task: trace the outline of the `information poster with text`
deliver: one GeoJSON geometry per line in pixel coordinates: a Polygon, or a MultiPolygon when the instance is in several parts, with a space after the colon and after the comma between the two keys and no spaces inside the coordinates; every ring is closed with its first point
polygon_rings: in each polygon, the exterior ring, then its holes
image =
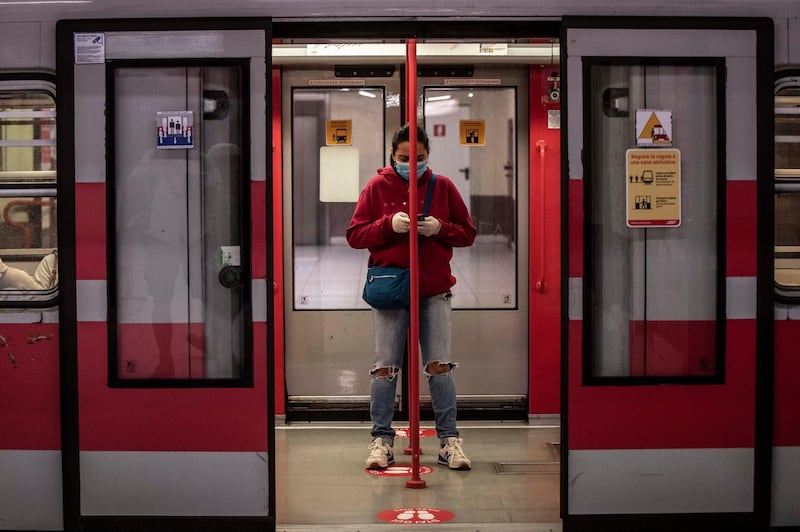
{"type": "Polygon", "coordinates": [[[626,153],[626,193],[627,226],[635,228],[642,227],[679,227],[681,222],[680,150],[674,149],[629,149],[626,153]]]}

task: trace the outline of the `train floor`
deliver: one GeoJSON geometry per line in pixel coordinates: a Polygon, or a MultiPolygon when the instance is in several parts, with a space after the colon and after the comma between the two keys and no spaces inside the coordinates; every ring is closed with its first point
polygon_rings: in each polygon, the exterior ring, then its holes
{"type": "Polygon", "coordinates": [[[426,484],[424,488],[409,488],[411,457],[403,453],[410,440],[398,437],[395,441],[395,465],[378,475],[364,469],[370,440],[368,423],[297,423],[280,426],[276,432],[276,467],[277,531],[282,532],[420,530],[489,532],[558,532],[562,530],[559,514],[559,428],[557,424],[542,425],[519,422],[460,422],[459,427],[472,468],[468,471],[455,471],[437,464],[438,442],[431,425],[423,421],[421,425],[420,479],[426,484]]]}

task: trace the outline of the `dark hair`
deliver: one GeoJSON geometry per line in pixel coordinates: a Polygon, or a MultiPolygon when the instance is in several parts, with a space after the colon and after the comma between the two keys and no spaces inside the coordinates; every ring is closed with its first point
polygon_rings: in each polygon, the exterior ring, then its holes
{"type": "MultiPolygon", "coordinates": [[[[392,140],[392,153],[396,152],[397,148],[400,143],[409,141],[410,133],[410,129],[409,124],[405,124],[398,130],[394,134],[392,140]]],[[[430,151],[429,139],[424,130],[419,126],[417,126],[417,140],[422,143],[426,151],[430,151]]]]}

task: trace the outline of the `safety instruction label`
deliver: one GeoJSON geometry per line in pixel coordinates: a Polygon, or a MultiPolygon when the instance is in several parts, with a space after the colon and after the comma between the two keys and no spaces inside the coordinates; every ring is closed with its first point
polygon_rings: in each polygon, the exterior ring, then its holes
{"type": "Polygon", "coordinates": [[[460,145],[465,146],[485,146],[485,120],[479,119],[481,120],[459,120],[460,140],[460,145]]]}
{"type": "Polygon", "coordinates": [[[637,109],[635,118],[636,128],[636,145],[642,147],[646,146],[661,147],[667,147],[672,146],[672,110],[637,109]]]}
{"type": "Polygon", "coordinates": [[[626,153],[626,193],[627,227],[676,227],[681,224],[680,150],[675,149],[628,149],[626,153]]]}
{"type": "Polygon", "coordinates": [[[352,120],[347,119],[345,120],[326,120],[326,145],[352,145],[352,120]]]}

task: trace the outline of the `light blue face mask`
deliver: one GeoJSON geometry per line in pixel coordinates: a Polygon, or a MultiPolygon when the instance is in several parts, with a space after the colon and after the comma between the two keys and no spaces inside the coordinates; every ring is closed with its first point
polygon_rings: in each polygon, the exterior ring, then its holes
{"type": "MultiPolygon", "coordinates": [[[[410,163],[404,162],[395,161],[395,170],[404,180],[408,181],[410,172],[410,163]]],[[[417,164],[417,178],[421,178],[427,169],[428,165],[428,161],[418,161],[417,164]]]]}

